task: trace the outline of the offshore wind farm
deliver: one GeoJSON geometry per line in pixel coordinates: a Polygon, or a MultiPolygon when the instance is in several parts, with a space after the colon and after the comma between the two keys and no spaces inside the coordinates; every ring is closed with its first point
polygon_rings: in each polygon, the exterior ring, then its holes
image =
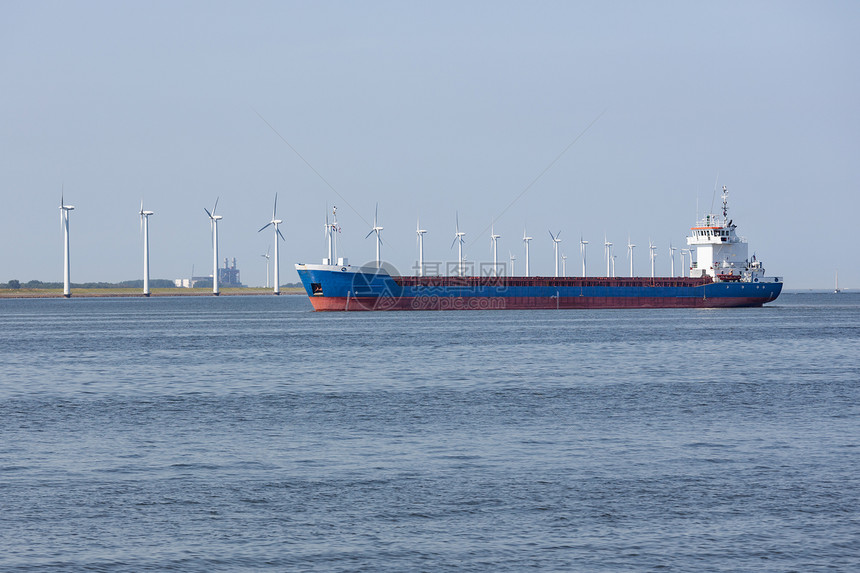
{"type": "MultiPolygon", "coordinates": [[[[775,299],[783,287],[781,277],[768,277],[756,255],[749,256],[745,239],[735,233],[736,226],[728,215],[728,189],[723,185],[721,214],[708,213],[692,227],[687,242],[691,248],[682,250],[682,278],[698,278],[699,282],[673,285],[687,290],[666,290],[667,284],[654,282],[658,247],[649,237],[650,285],[640,282],[621,285],[611,283],[593,284],[603,290],[585,292],[586,282],[565,284],[567,296],[540,276],[528,282],[529,291],[508,288],[513,284],[506,282],[494,292],[486,292],[479,286],[486,277],[516,277],[513,272],[514,254],[510,253],[510,268],[504,273],[498,259],[498,244],[502,236],[495,231],[495,220],[489,226],[490,261],[468,261],[464,251],[466,232],[460,228],[459,211],[454,212],[455,230],[451,248],[457,246],[456,265],[435,263],[429,274],[424,257],[424,236],[429,230],[421,228],[419,216],[416,226],[417,256],[410,275],[421,278],[450,276],[471,280],[476,288],[471,292],[460,289],[431,289],[432,298],[448,300],[439,308],[541,308],[553,301],[556,307],[576,308],[690,306],[757,306],[775,299]],[[580,288],[578,298],[571,301],[572,287],[580,288]],[[726,283],[727,293],[710,283],[726,283]],[[754,293],[743,292],[747,283],[756,288],[754,293]],[[684,254],[690,255],[690,267],[683,266],[684,254]],[[642,288],[661,286],[661,291],[642,288]]],[[[406,293],[396,278],[404,275],[382,259],[382,227],[378,202],[374,205],[373,223],[365,239],[374,235],[375,259],[371,265],[352,267],[347,258],[338,256],[337,236],[341,229],[337,221],[337,207],[332,208],[331,222],[326,208],[323,231],[327,244],[327,255],[321,267],[298,262],[295,266],[314,308],[325,310],[341,309],[348,310],[351,298],[354,308],[377,310],[416,308],[401,304],[391,304],[391,298],[413,301],[418,295],[406,293]],[[330,275],[332,270],[337,277],[332,284],[330,275]]],[[[60,206],[63,237],[63,296],[71,298],[69,213],[75,208],[66,203],[62,193],[60,206]]],[[[203,208],[210,223],[213,264],[212,295],[220,296],[218,224],[224,217],[217,213],[219,196],[211,209],[203,208]]],[[[281,293],[279,244],[287,241],[280,228],[283,221],[277,217],[278,197],[275,193],[271,218],[257,233],[272,227],[274,234],[274,295],[281,293]]],[[[141,200],[139,211],[143,249],[142,296],[151,296],[150,280],[149,217],[155,213],[145,209],[141,200]]],[[[567,278],[566,255],[560,251],[561,233],[547,231],[553,248],[554,278],[567,278]]],[[[604,234],[605,279],[616,279],[614,245],[604,234]]],[[[588,241],[580,234],[582,280],[597,279],[587,275],[586,249],[588,241]]],[[[629,234],[627,239],[628,279],[634,279],[634,245],[629,234]]],[[[529,249],[532,239],[524,229],[525,270],[524,279],[530,279],[529,249]]],[[[670,274],[663,279],[675,279],[675,253],[678,249],[669,241],[670,274]]],[[[270,256],[266,251],[266,282],[268,286],[270,256]]],[[[435,301],[426,308],[438,308],[435,301]]]]}

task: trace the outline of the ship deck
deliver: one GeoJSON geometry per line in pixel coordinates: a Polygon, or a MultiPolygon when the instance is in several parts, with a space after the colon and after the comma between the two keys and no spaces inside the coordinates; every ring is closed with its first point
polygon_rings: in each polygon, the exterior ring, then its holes
{"type": "Polygon", "coordinates": [[[445,276],[391,276],[392,280],[401,287],[427,287],[431,288],[460,287],[471,287],[475,288],[488,287],[632,287],[696,287],[713,283],[712,277],[707,276],[700,278],[669,277],[515,277],[471,276],[467,277],[445,276]]]}

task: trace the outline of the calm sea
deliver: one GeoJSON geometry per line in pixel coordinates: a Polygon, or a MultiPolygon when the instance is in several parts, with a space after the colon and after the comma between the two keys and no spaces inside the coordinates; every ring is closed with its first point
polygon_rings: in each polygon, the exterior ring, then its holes
{"type": "Polygon", "coordinates": [[[312,313],[305,297],[1,300],[0,313],[0,570],[191,571],[755,571],[860,571],[860,295],[783,294],[776,303],[760,309],[688,310],[491,311],[404,313],[312,313]]]}

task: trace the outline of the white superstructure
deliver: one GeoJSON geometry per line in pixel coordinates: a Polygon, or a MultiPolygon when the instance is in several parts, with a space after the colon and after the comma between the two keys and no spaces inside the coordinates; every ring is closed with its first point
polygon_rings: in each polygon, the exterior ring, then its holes
{"type": "Polygon", "coordinates": [[[722,191],[722,214],[706,214],[691,230],[691,234],[687,239],[692,260],[689,277],[711,276],[715,281],[782,282],[780,277],[766,277],[764,268],[754,255],[750,259],[746,239],[737,235],[736,230],[737,226],[727,216],[727,205],[728,191],[724,185],[722,191]]]}

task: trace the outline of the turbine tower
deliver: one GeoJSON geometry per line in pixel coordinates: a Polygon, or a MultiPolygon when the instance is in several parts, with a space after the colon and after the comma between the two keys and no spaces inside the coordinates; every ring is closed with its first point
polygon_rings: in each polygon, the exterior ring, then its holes
{"type": "Polygon", "coordinates": [[[367,238],[371,235],[375,233],[376,235],[376,267],[381,268],[380,248],[382,243],[381,236],[382,227],[378,225],[378,204],[377,202],[374,218],[373,226],[370,231],[365,238],[367,238]]]}
{"type": "Polygon", "coordinates": [[[423,235],[428,231],[420,228],[420,217],[417,221],[416,229],[418,248],[418,276],[424,276],[424,239],[423,235]]]}
{"type": "Polygon", "coordinates": [[[586,253],[588,241],[583,240],[582,234],[581,236],[580,243],[581,254],[582,258],[582,278],[586,277],[587,268],[586,265],[586,253]]]}
{"type": "Polygon", "coordinates": [[[632,277],[634,276],[634,265],[633,250],[636,245],[631,243],[629,235],[628,234],[627,255],[629,262],[629,276],[632,277]]]}
{"type": "Polygon", "coordinates": [[[502,236],[495,234],[493,225],[491,225],[491,241],[493,252],[493,276],[498,276],[497,246],[498,239],[502,236]]]}
{"type": "MultiPolygon", "coordinates": [[[[273,291],[275,295],[280,295],[279,286],[280,282],[279,277],[279,246],[278,239],[285,240],[285,238],[280,231],[278,226],[284,221],[277,219],[276,213],[277,201],[277,192],[275,196],[273,209],[273,213],[271,221],[261,228],[258,232],[261,232],[270,226],[273,226],[275,235],[274,266],[274,289],[273,291]]],[[[268,285],[268,250],[267,252],[267,287],[268,285]]]]}
{"type": "Polygon", "coordinates": [[[687,270],[692,264],[692,254],[690,249],[680,249],[681,265],[681,272],[682,270],[681,276],[686,278],[687,274],[686,268],[687,270]],[[690,261],[689,266],[685,263],[687,254],[689,255],[690,261]]]}
{"type": "Polygon", "coordinates": [[[328,214],[326,207],[324,229],[324,236],[326,237],[327,247],[327,258],[322,262],[327,265],[334,265],[333,256],[333,233],[334,225],[329,222],[328,214]]]}
{"type": "Polygon", "coordinates": [[[219,261],[218,256],[218,242],[217,235],[218,221],[222,219],[222,217],[216,214],[217,205],[219,198],[216,198],[216,201],[211,212],[211,214],[205,207],[204,210],[210,218],[210,224],[212,229],[213,251],[213,295],[217,296],[220,294],[218,284],[219,280],[218,273],[218,265],[219,261]]]}
{"type": "Polygon", "coordinates": [[[524,228],[523,240],[525,244],[525,278],[530,276],[529,249],[529,242],[534,239],[532,237],[526,236],[526,232],[524,228]]]}
{"type": "Polygon", "coordinates": [[[611,256],[611,248],[613,244],[607,240],[606,235],[605,236],[604,244],[605,250],[605,256],[607,267],[606,272],[606,276],[608,277],[612,276],[611,269],[611,263],[612,265],[611,256]]]}
{"type": "Polygon", "coordinates": [[[150,277],[149,244],[149,235],[148,230],[149,226],[148,222],[149,216],[153,215],[154,211],[145,211],[143,208],[143,201],[141,201],[141,205],[139,213],[143,232],[144,250],[144,267],[143,290],[143,296],[150,297],[150,277]]]}
{"type": "Polygon", "coordinates": [[[567,257],[566,253],[561,255],[562,261],[562,277],[566,277],[566,261],[567,257]]]}
{"type": "Polygon", "coordinates": [[[338,255],[337,240],[337,236],[341,229],[338,224],[336,215],[337,207],[333,204],[332,213],[331,233],[332,239],[333,257],[330,263],[333,265],[337,263],[338,255]]]}
{"type": "Polygon", "coordinates": [[[60,206],[61,214],[61,222],[64,233],[64,288],[63,295],[67,298],[71,297],[70,284],[70,258],[69,219],[69,211],[74,210],[74,206],[64,204],[64,197],[62,193],[60,206]]]}
{"type": "Polygon", "coordinates": [[[513,253],[509,251],[510,267],[510,271],[509,276],[511,277],[515,276],[514,271],[514,265],[516,258],[516,257],[513,253]]]}
{"type": "Polygon", "coordinates": [[[670,257],[671,267],[670,276],[675,277],[675,272],[674,253],[677,249],[670,243],[669,251],[670,257]]]}
{"type": "Polygon", "coordinates": [[[267,247],[267,252],[265,253],[260,256],[266,259],[266,281],[265,288],[269,288],[269,269],[270,251],[271,247],[267,247]]]}
{"type": "Polygon", "coordinates": [[[451,248],[453,248],[454,244],[458,242],[458,276],[463,276],[464,264],[462,248],[464,243],[464,237],[466,233],[459,230],[459,219],[457,211],[456,216],[455,237],[452,243],[451,248]]]}
{"type": "Polygon", "coordinates": [[[651,277],[654,278],[655,276],[655,265],[656,253],[657,247],[652,243],[649,238],[649,245],[651,264],[651,277]]]}
{"type": "Polygon", "coordinates": [[[554,249],[555,269],[555,277],[559,277],[559,253],[558,246],[561,241],[559,237],[560,231],[554,236],[551,231],[548,231],[550,235],[553,242],[554,249]]]}

